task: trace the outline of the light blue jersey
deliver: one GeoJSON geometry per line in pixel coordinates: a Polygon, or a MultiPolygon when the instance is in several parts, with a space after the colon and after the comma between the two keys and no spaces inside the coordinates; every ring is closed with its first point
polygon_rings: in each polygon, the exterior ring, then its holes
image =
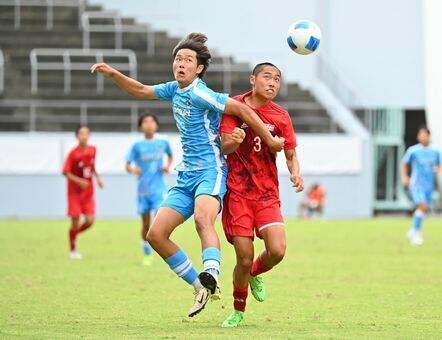
{"type": "Polygon", "coordinates": [[[162,171],[164,154],[172,157],[172,152],[169,144],[167,140],[156,137],[150,140],[145,139],[135,143],[130,150],[127,156],[126,161],[129,163],[135,163],[135,165],[141,169],[141,173],[138,179],[138,195],[147,197],[151,196],[162,197],[167,190],[162,171]]]}
{"type": "Polygon", "coordinates": [[[413,201],[417,204],[423,202],[431,203],[431,195],[434,189],[435,183],[435,167],[441,165],[440,155],[439,151],[432,146],[425,147],[421,144],[417,144],[410,147],[404,156],[402,162],[410,166],[411,170],[410,184],[409,188],[413,198],[413,201]]]}
{"type": "Polygon", "coordinates": [[[157,98],[163,100],[172,100],[174,117],[180,134],[183,151],[183,160],[177,167],[177,171],[190,171],[210,169],[220,169],[226,165],[220,150],[219,130],[220,119],[225,107],[229,95],[217,93],[208,88],[201,79],[197,78],[187,88],[180,89],[177,80],[163,84],[155,85],[154,90],[157,98]]]}

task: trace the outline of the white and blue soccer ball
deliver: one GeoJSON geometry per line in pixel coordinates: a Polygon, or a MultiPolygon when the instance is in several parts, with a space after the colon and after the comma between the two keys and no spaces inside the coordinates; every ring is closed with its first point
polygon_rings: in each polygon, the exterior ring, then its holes
{"type": "Polygon", "coordinates": [[[288,30],[287,39],[288,44],[291,49],[298,54],[307,55],[313,53],[318,47],[320,43],[321,39],[321,32],[318,26],[314,22],[307,20],[299,20],[290,26],[288,30]]]}

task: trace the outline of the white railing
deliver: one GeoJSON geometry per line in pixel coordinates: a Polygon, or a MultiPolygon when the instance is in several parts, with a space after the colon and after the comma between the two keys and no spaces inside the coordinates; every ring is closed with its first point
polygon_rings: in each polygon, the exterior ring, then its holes
{"type": "MultiPolygon", "coordinates": [[[[68,109],[78,110],[79,116],[59,118],[56,120],[84,124],[100,122],[105,122],[109,124],[130,124],[131,131],[138,131],[137,121],[140,110],[149,110],[170,109],[170,103],[162,101],[115,100],[32,100],[10,99],[0,100],[0,108],[19,109],[18,113],[13,120],[10,115],[4,116],[0,115],[0,124],[14,124],[18,123],[27,125],[30,131],[37,131],[38,111],[52,109],[56,110],[59,109],[61,114],[68,109]],[[93,117],[88,113],[93,113],[98,110],[114,110],[117,109],[123,110],[127,113],[120,116],[109,116],[100,113],[100,117],[93,117]],[[28,112],[23,112],[24,108],[28,112]]],[[[328,126],[331,133],[335,131],[335,123],[325,122],[321,119],[310,117],[298,117],[296,121],[296,127],[313,125],[328,126]]],[[[279,104],[290,111],[303,110],[317,110],[321,107],[316,103],[284,102],[279,102],[279,104]]],[[[166,124],[175,125],[174,118],[172,114],[165,116],[160,116],[161,121],[166,124]]]]}
{"type": "Polygon", "coordinates": [[[4,60],[4,56],[2,51],[0,48],[0,93],[1,95],[4,91],[4,86],[5,70],[4,65],[5,61],[4,60]]]}
{"type": "Polygon", "coordinates": [[[123,33],[129,32],[134,33],[146,33],[146,41],[147,55],[152,56],[155,54],[155,33],[147,25],[133,24],[127,24],[123,23],[123,18],[116,12],[84,12],[81,18],[83,34],[83,49],[90,49],[90,35],[94,32],[103,32],[114,33],[115,44],[114,45],[116,50],[121,50],[123,46],[123,33]],[[108,22],[104,22],[105,19],[108,22]]]}
{"type": "Polygon", "coordinates": [[[223,57],[222,62],[218,63],[211,63],[208,69],[208,72],[219,72],[223,74],[223,91],[230,94],[232,89],[232,72],[251,72],[248,66],[235,64],[232,63],[230,57],[223,57]]]}
{"type": "Polygon", "coordinates": [[[80,19],[85,10],[86,3],[85,0],[0,0],[0,6],[7,7],[14,7],[14,28],[18,30],[21,26],[21,7],[46,7],[46,29],[50,30],[53,28],[54,14],[54,7],[78,7],[79,15],[79,28],[81,28],[81,23],[80,19]]]}
{"type": "MultiPolygon", "coordinates": [[[[10,99],[0,100],[0,108],[20,108],[20,115],[17,115],[15,120],[11,120],[11,116],[3,117],[0,114],[0,123],[4,124],[19,123],[25,124],[29,127],[29,131],[37,131],[38,110],[59,109],[61,114],[68,109],[78,109],[79,117],[69,117],[67,121],[81,124],[85,124],[97,122],[105,122],[111,124],[124,124],[126,121],[130,126],[131,131],[138,131],[137,121],[140,110],[147,110],[170,109],[170,103],[162,101],[113,100],[32,100],[10,99]],[[90,117],[89,113],[95,110],[104,110],[111,110],[120,109],[128,113],[119,117],[113,116],[100,115],[100,117],[90,117]],[[23,109],[28,111],[23,115],[23,109]]],[[[174,124],[174,119],[172,114],[167,116],[169,120],[163,123],[174,124]]]]}
{"type": "MultiPolygon", "coordinates": [[[[38,72],[41,70],[49,70],[53,71],[60,70],[64,72],[64,93],[71,93],[71,71],[88,71],[93,64],[90,62],[85,62],[83,57],[95,58],[95,63],[107,62],[114,67],[122,71],[129,71],[131,78],[137,78],[137,61],[135,53],[131,50],[109,50],[99,49],[95,50],[71,49],[34,49],[30,52],[31,74],[31,92],[34,94],[38,92],[38,72]],[[45,61],[39,60],[39,57],[61,57],[63,61],[45,61]],[[121,58],[123,57],[127,58],[127,62],[123,63],[119,62],[112,62],[112,58],[121,58]],[[80,58],[76,62],[73,58],[80,58]]],[[[104,89],[104,77],[97,73],[97,93],[103,93],[104,89]]]]}

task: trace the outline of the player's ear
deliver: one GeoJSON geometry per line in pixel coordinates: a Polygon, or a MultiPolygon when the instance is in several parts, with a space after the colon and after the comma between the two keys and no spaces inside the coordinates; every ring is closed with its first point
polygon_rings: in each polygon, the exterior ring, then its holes
{"type": "Polygon", "coordinates": [[[196,72],[198,75],[201,74],[201,73],[204,69],[204,65],[202,64],[201,64],[197,66],[196,72]]]}
{"type": "Polygon", "coordinates": [[[253,88],[255,85],[255,75],[250,75],[249,79],[250,83],[252,86],[253,88]]]}

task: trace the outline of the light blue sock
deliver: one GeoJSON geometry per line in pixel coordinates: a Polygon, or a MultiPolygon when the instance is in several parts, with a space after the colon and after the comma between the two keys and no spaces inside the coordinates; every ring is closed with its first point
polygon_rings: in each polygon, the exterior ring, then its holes
{"type": "Polygon", "coordinates": [[[207,248],[203,249],[202,255],[202,259],[204,268],[204,270],[213,274],[217,277],[220,275],[220,261],[221,255],[220,250],[214,247],[209,247],[211,248],[207,248]]]}
{"type": "Polygon", "coordinates": [[[142,245],[144,254],[147,255],[151,255],[152,253],[152,248],[149,243],[150,242],[144,241],[142,241],[142,245]]]}
{"type": "Polygon", "coordinates": [[[414,232],[418,232],[420,231],[422,227],[422,223],[425,215],[424,214],[420,209],[417,209],[414,214],[412,227],[414,232]]]}
{"type": "Polygon", "coordinates": [[[169,266],[178,276],[184,280],[189,284],[195,286],[200,285],[198,278],[198,273],[195,269],[193,265],[186,255],[183,250],[179,249],[177,252],[168,258],[164,259],[169,266]]]}

